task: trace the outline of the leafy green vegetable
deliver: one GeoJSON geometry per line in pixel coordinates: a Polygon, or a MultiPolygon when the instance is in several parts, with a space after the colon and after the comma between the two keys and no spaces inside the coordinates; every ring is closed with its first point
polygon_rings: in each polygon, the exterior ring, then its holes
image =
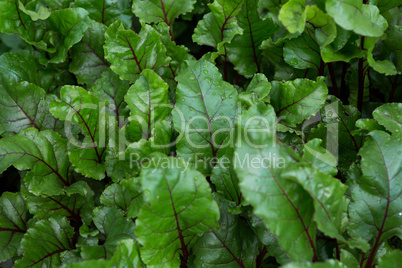
{"type": "Polygon", "coordinates": [[[125,30],[120,21],[117,21],[110,26],[106,32],[105,53],[106,59],[111,62],[111,69],[121,76],[121,78],[134,82],[142,71],[147,68],[155,70],[160,67],[168,65],[170,58],[165,55],[166,49],[160,40],[161,36],[151,26],[147,25],[144,27],[138,35],[130,30],[125,30]]]}
{"type": "Polygon", "coordinates": [[[152,265],[157,264],[167,263],[167,265],[176,266],[180,264],[180,254],[184,259],[188,259],[191,246],[197,234],[201,234],[208,231],[217,225],[219,214],[217,205],[211,196],[209,187],[202,174],[195,170],[185,166],[185,163],[173,158],[159,158],[160,161],[165,161],[167,168],[163,169],[153,166],[147,168],[143,168],[140,176],[146,202],[141,210],[137,220],[136,233],[137,239],[145,246],[141,250],[141,255],[145,263],[152,265]]]}
{"type": "Polygon", "coordinates": [[[2,242],[0,244],[0,261],[3,262],[14,256],[19,255],[21,250],[20,245],[21,241],[27,229],[27,211],[26,204],[23,198],[20,194],[8,193],[4,193],[0,198],[1,205],[0,222],[0,237],[2,242]]]}
{"type": "Polygon", "coordinates": [[[194,267],[254,267],[258,268],[279,267],[397,267],[401,263],[402,215],[401,199],[402,77],[400,1],[396,0],[30,0],[0,0],[0,267],[194,267]]]}

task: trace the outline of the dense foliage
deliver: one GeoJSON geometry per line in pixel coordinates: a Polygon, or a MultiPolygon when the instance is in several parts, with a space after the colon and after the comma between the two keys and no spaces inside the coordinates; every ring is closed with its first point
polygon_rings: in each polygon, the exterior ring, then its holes
{"type": "Polygon", "coordinates": [[[16,267],[277,267],[369,267],[392,268],[402,264],[402,142],[402,77],[402,18],[399,0],[86,0],[0,0],[0,261],[16,267]]]}

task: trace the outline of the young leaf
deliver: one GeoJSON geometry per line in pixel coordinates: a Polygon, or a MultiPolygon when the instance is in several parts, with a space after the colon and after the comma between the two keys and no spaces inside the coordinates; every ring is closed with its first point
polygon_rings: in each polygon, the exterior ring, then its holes
{"type": "Polygon", "coordinates": [[[119,242],[126,239],[134,239],[134,224],[131,220],[124,217],[122,211],[114,207],[99,207],[94,209],[93,214],[93,221],[95,225],[104,236],[105,240],[104,245],[107,246],[111,245],[115,245],[119,242]]]}
{"type": "Polygon", "coordinates": [[[26,222],[27,224],[27,209],[26,204],[22,196],[18,193],[13,193],[5,192],[0,198],[0,262],[4,262],[11,258],[20,254],[21,252],[20,244],[23,237],[27,229],[26,222]]]}
{"type": "Polygon", "coordinates": [[[240,188],[246,201],[252,205],[254,214],[262,218],[268,229],[278,236],[279,244],[289,255],[292,260],[299,261],[310,261],[313,257],[317,258],[315,246],[315,225],[313,221],[313,201],[305,190],[295,182],[282,178],[281,174],[293,160],[283,147],[275,143],[275,131],[276,119],[274,110],[271,106],[267,107],[260,102],[242,115],[240,124],[242,135],[238,137],[235,154],[235,161],[234,165],[240,181],[240,188]]]}
{"type": "Polygon", "coordinates": [[[90,21],[90,26],[85,33],[81,41],[72,48],[71,52],[72,56],[72,60],[69,66],[69,71],[75,74],[79,84],[87,84],[87,86],[93,85],[103,72],[107,70],[110,65],[104,58],[104,54],[103,45],[105,41],[104,35],[107,28],[103,25],[94,21],[90,21]]]}
{"type": "Polygon", "coordinates": [[[372,252],[368,255],[367,265],[373,261],[375,254],[382,242],[394,235],[402,236],[402,218],[400,212],[401,196],[402,190],[400,186],[402,178],[401,168],[402,160],[400,156],[402,151],[400,144],[400,138],[391,138],[388,133],[381,131],[372,131],[369,138],[359,152],[361,158],[361,167],[363,172],[363,176],[357,180],[358,186],[354,187],[352,193],[352,202],[349,207],[350,224],[348,230],[351,235],[360,237],[367,241],[374,241],[372,252]]]}
{"type": "MultiPolygon", "coordinates": [[[[104,121],[103,124],[101,116],[107,116],[101,106],[101,101],[89,92],[80,87],[74,86],[64,86],[61,90],[60,95],[60,99],[55,101],[50,104],[50,111],[55,117],[68,122],[79,126],[85,135],[85,139],[82,143],[78,141],[69,133],[67,133],[69,140],[69,158],[76,171],[88,177],[94,178],[99,180],[104,178],[105,174],[105,169],[103,165],[105,148],[107,140],[106,136],[109,134],[104,121]]],[[[106,122],[106,117],[102,119],[106,122]]],[[[72,130],[67,128],[66,131],[72,130]]]]}
{"type": "Polygon", "coordinates": [[[245,92],[241,92],[239,95],[239,100],[247,106],[252,106],[256,104],[261,101],[264,101],[269,102],[269,98],[268,96],[270,92],[271,87],[272,87],[268,80],[264,74],[256,73],[253,77],[245,92]]]}
{"type": "Polygon", "coordinates": [[[100,23],[104,24],[108,26],[120,19],[125,27],[130,28],[132,23],[131,19],[132,15],[130,4],[131,1],[127,0],[121,0],[117,1],[109,0],[76,0],[75,5],[84,9],[88,11],[90,18],[100,23]]]}
{"type": "Polygon", "coordinates": [[[70,9],[58,10],[52,12],[46,23],[47,30],[54,40],[48,40],[49,43],[47,49],[49,49],[49,46],[53,46],[55,41],[58,44],[55,48],[51,47],[52,57],[48,60],[41,57],[42,63],[63,63],[66,59],[68,50],[72,47],[82,39],[85,32],[89,26],[89,21],[88,14],[86,10],[79,8],[74,9],[70,9]]]}
{"type": "Polygon", "coordinates": [[[107,187],[100,198],[101,203],[105,205],[105,206],[116,207],[126,212],[128,218],[134,218],[138,216],[138,213],[143,203],[143,196],[141,188],[137,178],[133,178],[120,181],[119,183],[115,183],[107,187]]]}
{"type": "Polygon", "coordinates": [[[222,208],[219,222],[221,229],[219,232],[215,231],[203,234],[197,241],[193,247],[194,261],[194,267],[223,267],[223,265],[228,268],[247,267],[255,267],[256,258],[255,257],[258,253],[258,241],[257,237],[244,219],[240,217],[232,215],[222,208]]]}
{"type": "Polygon", "coordinates": [[[109,27],[106,33],[106,42],[104,47],[105,51],[106,59],[111,62],[111,69],[117,73],[123,79],[129,80],[131,82],[135,82],[141,72],[145,69],[150,69],[155,70],[163,66],[167,66],[171,59],[166,56],[166,49],[161,41],[161,37],[150,25],[144,25],[138,35],[134,32],[130,30],[125,30],[121,23],[117,21],[109,27]]]}
{"type": "Polygon", "coordinates": [[[46,94],[45,90],[33,84],[26,82],[22,82],[12,86],[0,89],[0,133],[11,131],[15,133],[28,128],[33,127],[39,130],[51,129],[55,130],[61,128],[60,123],[49,112],[49,103],[54,100],[55,96],[46,94]]]}
{"type": "Polygon", "coordinates": [[[65,217],[57,217],[39,221],[31,228],[28,229],[27,233],[22,240],[21,245],[24,254],[22,259],[16,261],[15,266],[16,268],[23,267],[42,267],[44,266],[49,267],[58,266],[61,264],[60,259],[60,253],[74,248],[73,239],[74,231],[65,217]]]}
{"type": "Polygon", "coordinates": [[[169,87],[154,71],[147,69],[141,72],[141,75],[134,85],[130,87],[125,97],[126,102],[131,111],[130,116],[130,123],[134,125],[136,131],[140,133],[144,139],[148,140],[152,135],[151,131],[155,127],[155,123],[163,120],[170,114],[171,108],[170,102],[168,96],[169,87]]]}
{"type": "Polygon", "coordinates": [[[204,60],[196,61],[186,61],[187,66],[176,79],[178,82],[177,95],[177,99],[173,115],[174,127],[182,135],[177,144],[177,149],[178,155],[191,163],[196,165],[198,170],[205,174],[210,174],[216,160],[230,150],[230,144],[233,127],[233,122],[236,115],[237,92],[235,88],[228,83],[223,81],[222,77],[217,68],[211,63],[204,60]]]}
{"type": "Polygon", "coordinates": [[[185,66],[185,60],[195,59],[189,52],[189,50],[186,46],[182,45],[178,45],[173,41],[171,39],[169,32],[170,28],[164,23],[160,23],[154,27],[162,36],[161,40],[167,51],[167,56],[172,59],[168,66],[169,67],[161,67],[156,71],[169,85],[170,90],[172,91],[176,88],[177,84],[175,80],[176,75],[181,72],[181,71],[185,66]]]}
{"type": "Polygon", "coordinates": [[[71,172],[67,154],[66,144],[66,140],[62,139],[60,135],[50,130],[40,131],[31,128],[23,131],[14,136],[10,136],[0,139],[0,172],[2,172],[11,165],[14,165],[17,169],[22,170],[30,169],[24,180],[29,191],[34,194],[39,195],[54,195],[61,194],[63,187],[71,185],[71,180],[69,173],[71,172]]]}
{"type": "Polygon", "coordinates": [[[215,0],[213,3],[208,5],[212,12],[205,15],[202,20],[198,23],[193,35],[193,41],[201,45],[207,45],[217,49],[219,53],[224,54],[223,47],[226,43],[230,43],[234,36],[243,33],[243,29],[238,24],[236,16],[241,10],[243,4],[243,0],[215,0]]]}
{"type": "Polygon", "coordinates": [[[29,2],[25,7],[24,4],[20,1],[19,0],[18,6],[21,11],[30,16],[33,21],[41,20],[45,20],[49,17],[51,13],[49,9],[43,6],[39,6],[36,11],[30,10],[29,10],[28,6],[31,7],[33,6],[31,4],[35,3],[35,1],[29,2]]]}
{"type": "MultiPolygon", "coordinates": [[[[172,130],[171,122],[164,120],[155,122],[155,127],[151,130],[152,136],[147,140],[140,137],[142,136],[136,138],[140,139],[128,144],[128,147],[118,148],[121,150],[108,150],[106,161],[107,174],[115,181],[119,181],[124,178],[137,177],[143,164],[146,163],[153,153],[159,152],[167,155],[170,153],[172,130]]],[[[138,129],[130,130],[131,124],[128,127],[127,131],[131,132],[138,133],[138,129]]],[[[119,131],[124,132],[124,128],[119,131]]],[[[134,128],[137,125],[133,124],[134,128]]]]}
{"type": "Polygon", "coordinates": [[[180,159],[163,157],[165,158],[153,158],[154,162],[148,167],[142,169],[140,178],[145,197],[147,201],[141,210],[136,223],[136,229],[135,233],[139,242],[144,246],[141,250],[141,256],[144,262],[150,265],[165,265],[176,267],[180,266],[180,258],[187,262],[190,250],[197,236],[208,231],[217,226],[219,215],[219,211],[217,205],[211,196],[211,190],[205,178],[202,174],[190,167],[180,159]],[[161,161],[160,165],[155,162],[156,161],[161,161]]]}
{"type": "Polygon", "coordinates": [[[94,86],[89,89],[93,95],[100,99],[109,103],[108,110],[116,117],[119,129],[124,126],[124,120],[128,117],[129,111],[125,102],[124,98],[129,88],[129,82],[125,80],[121,80],[118,75],[109,69],[103,73],[101,77],[96,82],[94,86]]]}
{"type": "Polygon", "coordinates": [[[280,121],[284,121],[287,125],[294,126],[300,123],[304,120],[315,114],[324,104],[328,94],[328,90],[323,77],[318,77],[317,82],[306,79],[298,79],[278,84],[272,88],[270,95],[271,96],[271,100],[280,121]]]}
{"type": "Polygon", "coordinates": [[[376,6],[370,5],[363,5],[361,0],[327,0],[326,3],[326,10],[329,15],[334,18],[335,22],[343,28],[347,30],[352,30],[356,33],[360,35],[374,37],[378,37],[382,36],[385,30],[388,26],[387,22],[384,17],[379,14],[379,10],[376,6]]]}

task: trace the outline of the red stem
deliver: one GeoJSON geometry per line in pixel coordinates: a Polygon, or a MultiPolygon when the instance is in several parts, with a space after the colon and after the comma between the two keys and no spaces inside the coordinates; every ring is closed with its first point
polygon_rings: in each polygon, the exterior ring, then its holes
{"type": "Polygon", "coordinates": [[[339,94],[338,86],[337,85],[336,78],[334,70],[333,63],[331,62],[327,64],[328,66],[329,73],[330,75],[333,88],[335,96],[338,98],[340,97],[339,94]]]}
{"type": "MultiPolygon", "coordinates": [[[[364,58],[360,58],[358,64],[358,90],[357,103],[357,107],[360,112],[362,111],[363,102],[364,92],[364,82],[365,78],[364,63],[364,58]]],[[[361,37],[361,49],[364,49],[364,37],[365,36],[361,37]]]]}

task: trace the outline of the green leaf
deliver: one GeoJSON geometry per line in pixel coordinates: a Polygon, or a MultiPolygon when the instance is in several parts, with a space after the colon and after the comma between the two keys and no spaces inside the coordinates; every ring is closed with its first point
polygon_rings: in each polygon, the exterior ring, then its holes
{"type": "Polygon", "coordinates": [[[33,1],[28,3],[26,6],[19,0],[18,3],[19,10],[30,16],[33,21],[42,20],[46,20],[51,14],[50,10],[43,6],[39,6],[35,11],[27,9],[26,7],[28,6],[32,6],[31,3],[36,3],[33,1]]]}
{"type": "Polygon", "coordinates": [[[333,19],[327,14],[321,10],[316,6],[307,6],[305,11],[306,13],[306,20],[309,24],[313,25],[315,34],[315,38],[318,44],[321,48],[326,46],[330,44],[334,41],[337,36],[337,30],[336,25],[333,19]]]}
{"type": "Polygon", "coordinates": [[[345,249],[341,249],[340,257],[340,261],[345,265],[348,267],[352,268],[353,267],[359,267],[359,262],[353,254],[345,249]]]}
{"type": "Polygon", "coordinates": [[[324,105],[328,92],[324,77],[318,77],[317,82],[306,79],[297,79],[292,81],[277,83],[277,86],[274,86],[271,91],[271,101],[277,113],[279,121],[282,122],[282,121],[291,126],[295,126],[316,113],[324,105]]]}
{"type": "Polygon", "coordinates": [[[274,42],[271,37],[262,42],[259,48],[262,52],[262,55],[266,58],[274,65],[276,65],[283,61],[283,41],[285,41],[281,38],[274,42]]]}
{"type": "Polygon", "coordinates": [[[141,187],[139,183],[137,178],[132,178],[123,180],[118,183],[115,183],[107,187],[102,194],[100,198],[101,203],[106,206],[119,208],[127,213],[127,218],[134,218],[138,216],[138,213],[143,203],[143,197],[141,187]]]}
{"type": "Polygon", "coordinates": [[[374,37],[378,37],[382,36],[385,30],[388,26],[387,22],[384,17],[379,14],[379,10],[376,6],[370,5],[363,5],[361,0],[327,0],[326,3],[326,10],[329,15],[334,18],[335,22],[343,28],[347,30],[351,30],[360,35],[374,37]]]}
{"type": "Polygon", "coordinates": [[[278,17],[285,27],[290,33],[303,33],[305,26],[306,19],[305,4],[305,0],[289,0],[288,2],[283,5],[279,13],[278,17]]]}
{"type": "Polygon", "coordinates": [[[394,61],[395,65],[399,74],[402,70],[402,53],[398,44],[402,42],[402,26],[400,25],[395,25],[387,31],[387,37],[383,42],[384,46],[387,51],[392,52],[395,54],[394,61]]]}
{"type": "Polygon", "coordinates": [[[215,0],[213,3],[208,5],[212,12],[205,15],[202,20],[198,22],[197,26],[194,31],[193,37],[193,41],[201,45],[207,45],[216,48],[220,54],[224,54],[224,46],[226,43],[230,43],[234,36],[243,33],[243,29],[239,25],[236,17],[243,5],[243,0],[215,0]]]}
{"type": "Polygon", "coordinates": [[[322,62],[321,64],[320,48],[316,41],[311,37],[314,32],[313,27],[307,27],[305,32],[297,38],[285,42],[283,49],[283,57],[286,63],[297,69],[305,69],[312,68],[318,70],[320,69],[322,62]]]}
{"type": "Polygon", "coordinates": [[[30,169],[24,179],[27,187],[30,192],[37,195],[55,195],[60,194],[64,186],[69,186],[71,182],[69,174],[71,172],[69,164],[66,146],[66,141],[60,137],[60,135],[50,130],[40,131],[33,128],[21,131],[16,136],[10,136],[0,139],[0,172],[2,172],[11,165],[14,165],[17,169],[22,170],[30,169]]]}
{"type": "Polygon", "coordinates": [[[0,32],[4,32],[9,34],[16,33],[22,35],[26,33],[29,29],[29,25],[32,21],[30,16],[19,9],[19,0],[14,0],[10,1],[6,0],[0,0],[0,10],[4,11],[0,14],[0,32]]]}
{"type": "Polygon", "coordinates": [[[73,219],[77,224],[81,224],[83,221],[87,222],[92,220],[92,216],[91,214],[94,207],[94,199],[93,201],[94,194],[91,188],[84,182],[79,182],[64,189],[64,195],[41,197],[33,195],[26,196],[27,205],[30,212],[32,214],[39,219],[48,219],[52,217],[63,216],[73,219]],[[83,192],[79,193],[76,191],[79,186],[83,192]]]}
{"type": "Polygon", "coordinates": [[[357,129],[355,125],[357,120],[361,117],[360,114],[356,108],[351,106],[344,106],[339,100],[334,97],[329,97],[327,106],[326,104],[321,112],[322,119],[323,123],[319,125],[317,129],[312,130],[312,134],[308,138],[318,138],[322,139],[326,149],[339,159],[338,164],[338,169],[343,173],[347,172],[351,164],[357,160],[357,153],[364,142],[360,134],[355,134],[353,131],[357,129]]]}
{"type": "Polygon", "coordinates": [[[189,12],[193,10],[196,0],[134,0],[132,9],[134,14],[138,17],[143,21],[148,23],[157,22],[165,22],[169,27],[173,23],[175,19],[181,15],[189,12]]]}
{"type": "MultiPolygon", "coordinates": [[[[108,176],[112,177],[114,181],[119,181],[124,178],[134,177],[138,176],[143,164],[146,163],[153,153],[159,152],[165,154],[170,154],[170,147],[175,144],[171,142],[172,130],[171,122],[165,120],[156,122],[155,127],[151,130],[152,136],[147,140],[140,137],[138,141],[128,144],[127,149],[126,147],[120,148],[120,151],[115,151],[109,150],[106,162],[108,176]]],[[[133,132],[138,132],[138,129],[130,130],[130,128],[126,131],[133,132]]],[[[124,128],[119,131],[124,131],[124,128]]]]}
{"type": "Polygon", "coordinates": [[[149,265],[161,265],[163,264],[174,267],[178,267],[180,263],[180,255],[187,261],[189,255],[190,249],[195,241],[197,236],[208,231],[217,226],[219,215],[219,210],[217,205],[211,196],[211,190],[203,175],[178,158],[165,157],[163,158],[154,158],[150,165],[142,169],[140,178],[145,197],[147,201],[141,210],[136,222],[136,229],[135,233],[139,242],[144,246],[141,250],[141,256],[144,262],[149,265]]]}
{"type": "Polygon", "coordinates": [[[369,43],[368,44],[367,53],[367,60],[370,66],[376,71],[380,73],[382,73],[388,76],[389,75],[396,75],[397,71],[396,67],[393,62],[392,62],[388,60],[375,60],[373,55],[373,51],[376,45],[376,43],[377,39],[373,38],[368,39],[365,44],[369,43]],[[370,40],[370,39],[374,39],[375,40],[370,40]]]}
{"type": "Polygon", "coordinates": [[[399,267],[401,262],[402,262],[402,251],[398,250],[395,250],[387,254],[379,259],[378,268],[397,268],[399,267]]]}
{"type": "Polygon", "coordinates": [[[268,96],[270,92],[271,87],[272,87],[268,80],[264,74],[263,74],[258,73],[253,76],[253,78],[247,88],[246,91],[239,94],[239,100],[244,103],[248,106],[252,106],[259,102],[260,101],[269,101],[269,97],[268,96]]]}
{"type": "Polygon", "coordinates": [[[182,135],[178,138],[177,151],[179,156],[197,166],[198,170],[205,174],[210,174],[216,160],[230,151],[230,147],[232,136],[233,124],[236,113],[237,92],[235,88],[228,83],[223,81],[222,77],[218,70],[213,64],[204,60],[196,61],[190,60],[186,61],[187,67],[175,78],[178,82],[177,93],[177,99],[173,114],[174,128],[182,135]]]}
{"type": "Polygon", "coordinates": [[[69,66],[69,71],[75,74],[79,84],[87,84],[87,86],[93,85],[98,78],[100,78],[102,73],[107,70],[110,65],[104,58],[104,54],[103,45],[105,41],[104,35],[107,28],[103,25],[94,21],[90,21],[90,26],[85,33],[81,41],[72,48],[71,52],[72,56],[72,60],[69,66]]]}
{"type": "Polygon", "coordinates": [[[373,115],[374,119],[379,123],[385,127],[385,128],[396,136],[402,134],[402,104],[400,103],[390,103],[382,105],[374,110],[373,115]]]}
{"type": "Polygon", "coordinates": [[[93,221],[95,225],[104,236],[105,241],[103,245],[108,246],[113,245],[117,245],[121,241],[127,239],[134,239],[134,224],[131,220],[124,217],[122,211],[114,207],[99,207],[94,209],[93,214],[93,221]]]}
{"type": "Polygon", "coordinates": [[[129,80],[131,82],[135,82],[141,72],[145,69],[150,69],[155,70],[163,66],[167,66],[171,59],[166,56],[166,49],[161,41],[161,35],[156,32],[150,25],[144,25],[139,34],[137,34],[131,30],[125,30],[121,23],[122,22],[114,22],[108,29],[105,36],[106,38],[106,43],[104,47],[105,51],[106,59],[111,62],[111,69],[117,73],[123,79],[129,80]]]}
{"type": "Polygon", "coordinates": [[[336,260],[334,260],[332,259],[322,263],[313,263],[309,262],[299,263],[290,263],[284,266],[281,267],[286,268],[346,268],[347,266],[336,260]]]}
{"type": "Polygon", "coordinates": [[[285,148],[278,145],[275,140],[275,131],[276,119],[274,109],[270,106],[266,107],[261,103],[252,107],[242,115],[240,126],[243,135],[238,137],[236,146],[234,166],[240,182],[240,188],[244,197],[253,207],[254,214],[263,219],[265,224],[278,238],[279,244],[289,255],[292,260],[299,261],[306,261],[316,258],[315,247],[315,225],[313,221],[313,201],[308,194],[295,182],[282,178],[281,174],[292,161],[285,148]]]}
{"type": "Polygon", "coordinates": [[[101,259],[97,260],[93,260],[68,264],[63,266],[65,268],[81,268],[94,267],[101,268],[124,267],[133,267],[131,268],[145,267],[142,262],[139,253],[139,245],[132,239],[126,239],[128,240],[123,240],[119,242],[115,252],[113,256],[110,260],[101,259]]]}
{"type": "Polygon", "coordinates": [[[360,120],[356,121],[356,127],[360,129],[366,130],[369,132],[373,131],[374,130],[380,130],[385,131],[385,128],[376,121],[377,120],[371,119],[358,119],[360,120]]]}
{"type": "Polygon", "coordinates": [[[49,112],[49,103],[54,100],[55,96],[46,94],[45,90],[33,84],[26,82],[22,82],[13,86],[0,88],[0,133],[10,131],[17,133],[21,130],[33,127],[39,130],[50,129],[56,130],[61,128],[61,124],[49,112]]]}
{"type": "Polygon", "coordinates": [[[329,151],[319,145],[323,142],[319,139],[312,139],[305,144],[303,150],[303,158],[309,162],[316,168],[322,172],[322,173],[334,176],[337,174],[337,159],[329,151]]]}
{"type": "Polygon", "coordinates": [[[144,139],[148,140],[152,136],[151,132],[155,126],[156,122],[164,120],[171,112],[171,107],[168,95],[169,86],[152,70],[147,69],[142,71],[138,80],[129,89],[125,97],[126,102],[131,111],[129,119],[131,124],[134,124],[136,131],[140,133],[144,139]]]}
{"type": "Polygon", "coordinates": [[[46,6],[52,10],[58,10],[68,8],[71,6],[72,2],[72,0],[60,0],[56,1],[52,0],[42,0],[42,2],[46,4],[46,6]]]}
{"type": "Polygon", "coordinates": [[[274,33],[277,28],[271,19],[266,19],[264,20],[260,19],[257,8],[257,0],[249,0],[244,3],[240,12],[237,16],[239,26],[244,29],[243,34],[241,35],[236,35],[231,42],[226,47],[229,60],[234,64],[236,70],[243,75],[252,75],[257,72],[261,73],[261,52],[259,48],[262,42],[274,33]]]}
{"type": "Polygon", "coordinates": [[[222,209],[219,223],[221,228],[219,232],[214,231],[204,234],[198,239],[193,248],[194,260],[194,267],[226,267],[230,268],[245,267],[255,267],[256,260],[255,256],[258,254],[258,239],[257,237],[244,219],[233,215],[222,209]]]}
{"type": "Polygon", "coordinates": [[[23,237],[27,229],[26,225],[27,219],[27,210],[25,202],[20,193],[14,193],[4,192],[0,198],[0,262],[4,262],[11,258],[20,254],[21,252],[20,244],[23,237]]]}
{"type": "Polygon", "coordinates": [[[112,115],[116,117],[119,129],[123,127],[124,120],[128,117],[129,111],[125,102],[124,98],[129,88],[129,82],[125,80],[121,80],[118,75],[109,69],[105,72],[102,75],[96,82],[94,86],[89,89],[93,95],[100,99],[110,104],[106,107],[112,115]]]}
{"type": "Polygon", "coordinates": [[[318,229],[328,236],[337,239],[337,241],[346,243],[351,247],[358,247],[364,251],[369,250],[369,245],[364,240],[350,241],[342,235],[342,219],[349,203],[348,199],[344,195],[347,187],[338,180],[317,170],[317,169],[306,166],[300,166],[297,168],[291,169],[282,174],[282,176],[296,182],[302,186],[304,190],[308,192],[313,200],[314,206],[314,219],[317,224],[318,229]]]}
{"type": "Polygon", "coordinates": [[[104,24],[108,26],[120,19],[125,27],[130,28],[132,23],[131,19],[132,15],[130,4],[131,1],[127,0],[121,0],[117,1],[111,0],[75,0],[75,5],[84,9],[88,11],[90,18],[100,23],[104,24]]]}
{"type": "Polygon", "coordinates": [[[400,214],[401,195],[402,191],[400,184],[402,177],[401,169],[402,161],[400,157],[401,153],[400,138],[391,138],[388,133],[381,131],[372,131],[369,138],[359,152],[361,158],[361,168],[363,172],[363,176],[357,180],[357,186],[353,188],[352,195],[352,201],[349,207],[350,224],[348,230],[351,235],[360,237],[367,241],[375,240],[374,245],[375,250],[383,241],[394,235],[402,236],[402,220],[400,214]]]}
{"type": "Polygon", "coordinates": [[[287,263],[291,262],[288,254],[280,247],[278,243],[277,238],[274,234],[267,229],[262,219],[259,218],[251,213],[249,223],[253,230],[260,240],[266,247],[270,255],[274,257],[279,264],[283,265],[287,263]]]}
{"type": "Polygon", "coordinates": [[[66,71],[61,72],[51,68],[45,68],[41,65],[33,52],[29,51],[20,51],[16,52],[9,52],[0,56],[0,91],[3,92],[7,91],[10,92],[15,89],[15,84],[25,81],[31,83],[44,89],[48,93],[54,92],[60,84],[70,83],[69,76],[66,71]]]}
{"type": "MultiPolygon", "coordinates": [[[[46,25],[48,32],[43,38],[49,38],[49,40],[44,40],[48,42],[46,49],[51,51],[53,56],[49,60],[42,57],[41,59],[41,63],[61,63],[65,61],[69,50],[72,47],[82,39],[86,30],[88,29],[89,25],[88,13],[83,9],[78,8],[74,9],[54,10],[46,22],[46,25]]],[[[40,45],[39,48],[44,49],[40,45]]]]}
{"type": "Polygon", "coordinates": [[[212,170],[211,178],[211,182],[215,185],[216,189],[216,193],[215,194],[219,195],[229,202],[229,208],[236,208],[240,206],[243,200],[238,184],[238,180],[237,176],[233,167],[230,163],[229,159],[225,158],[221,158],[216,165],[212,170]]]}
{"type": "Polygon", "coordinates": [[[186,64],[185,65],[185,60],[195,59],[189,52],[190,51],[186,46],[182,45],[177,45],[173,40],[172,42],[171,37],[169,34],[170,29],[165,23],[160,23],[154,27],[162,36],[161,40],[163,44],[167,50],[166,55],[172,59],[168,66],[169,67],[163,67],[159,68],[156,72],[164,79],[167,84],[168,82],[171,92],[176,88],[177,84],[175,80],[175,76],[180,73],[183,68],[186,64]]]}
{"type": "Polygon", "coordinates": [[[68,220],[63,217],[57,217],[38,221],[33,227],[28,229],[27,233],[22,240],[21,245],[24,254],[22,259],[16,261],[15,266],[16,268],[23,267],[41,267],[58,266],[61,264],[60,259],[60,253],[70,250],[74,247],[73,240],[74,229],[69,224],[68,220]]]}
{"type": "Polygon", "coordinates": [[[104,178],[105,174],[105,169],[103,165],[105,148],[107,139],[104,135],[109,135],[105,125],[106,117],[101,101],[89,92],[78,86],[64,86],[61,90],[60,95],[60,99],[53,101],[50,105],[50,112],[57,118],[66,121],[66,133],[69,140],[69,158],[76,171],[88,177],[100,180],[104,178]],[[71,124],[78,125],[86,136],[83,142],[77,141],[71,134],[71,124]]]}

